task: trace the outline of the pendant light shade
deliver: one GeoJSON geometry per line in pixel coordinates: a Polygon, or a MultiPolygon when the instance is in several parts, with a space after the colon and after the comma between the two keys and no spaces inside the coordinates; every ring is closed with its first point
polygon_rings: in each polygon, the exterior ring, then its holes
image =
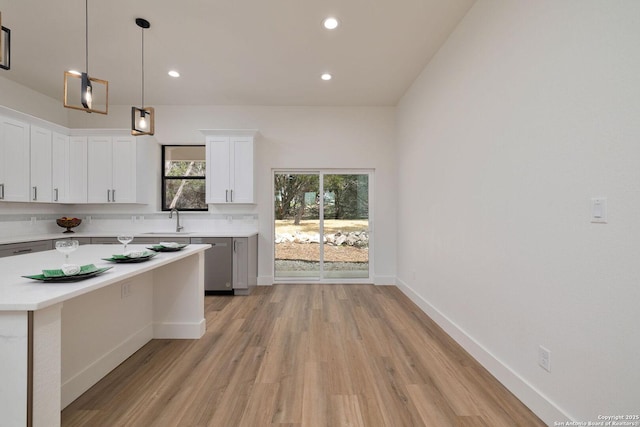
{"type": "Polygon", "coordinates": [[[135,22],[142,30],[141,46],[142,78],[141,86],[142,98],[140,107],[133,106],[131,109],[131,134],[135,136],[148,135],[154,135],[154,119],[155,113],[153,107],[145,107],[144,104],[144,30],[150,28],[150,23],[146,19],[140,18],[136,18],[135,22]]]}
{"type": "Polygon", "coordinates": [[[81,102],[83,106],[87,109],[92,109],[92,86],[91,82],[87,73],[81,73],[81,102]]]}
{"type": "Polygon", "coordinates": [[[85,0],[85,57],[86,67],[84,72],[65,71],[64,76],[64,107],[73,109],[82,110],[91,113],[108,114],[108,81],[91,77],[89,76],[88,45],[88,0],[85,0]]]}

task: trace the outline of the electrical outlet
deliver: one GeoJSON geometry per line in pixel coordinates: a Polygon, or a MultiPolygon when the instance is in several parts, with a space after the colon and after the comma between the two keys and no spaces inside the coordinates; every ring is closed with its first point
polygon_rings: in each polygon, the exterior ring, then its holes
{"type": "Polygon", "coordinates": [[[550,350],[540,345],[539,347],[538,354],[538,365],[547,371],[550,372],[550,350]]]}
{"type": "Polygon", "coordinates": [[[130,296],[131,294],[131,287],[129,282],[126,282],[121,285],[121,298],[125,298],[130,296]]]}

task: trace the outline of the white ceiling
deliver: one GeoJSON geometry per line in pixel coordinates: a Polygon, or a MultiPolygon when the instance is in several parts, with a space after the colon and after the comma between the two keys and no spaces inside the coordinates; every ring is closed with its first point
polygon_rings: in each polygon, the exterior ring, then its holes
{"type": "MultiPolygon", "coordinates": [[[[101,0],[89,0],[89,76],[109,81],[110,105],[139,105],[141,96],[141,29],[134,23],[136,16],[150,20],[151,28],[145,31],[145,104],[150,105],[243,105],[374,106],[395,105],[417,76],[471,6],[475,0],[101,0]],[[330,14],[339,18],[341,26],[332,32],[322,28],[321,21],[330,14]],[[323,72],[331,72],[335,78],[327,83],[319,78],[323,72]],[[182,76],[176,80],[166,74],[171,69],[178,69],[182,76]]],[[[62,99],[64,70],[85,70],[85,0],[0,0],[3,25],[11,29],[11,71],[0,70],[0,75],[54,98],[62,99]]]]}

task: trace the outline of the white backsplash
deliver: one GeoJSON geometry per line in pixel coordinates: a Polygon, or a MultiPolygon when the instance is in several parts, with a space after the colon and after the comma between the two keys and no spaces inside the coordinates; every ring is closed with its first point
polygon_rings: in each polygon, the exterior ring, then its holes
{"type": "MultiPolygon", "coordinates": [[[[77,216],[82,219],[82,224],[73,230],[82,233],[105,233],[132,232],[136,233],[153,232],[174,232],[176,228],[176,217],[169,219],[167,211],[162,213],[140,214],[82,214],[77,216]]],[[[242,231],[258,231],[258,216],[254,214],[207,214],[180,212],[180,224],[184,227],[182,231],[187,233],[202,232],[208,233],[242,231]]],[[[31,216],[21,215],[0,215],[0,238],[58,233],[65,230],[56,224],[57,215],[50,215],[35,214],[31,216]]]]}

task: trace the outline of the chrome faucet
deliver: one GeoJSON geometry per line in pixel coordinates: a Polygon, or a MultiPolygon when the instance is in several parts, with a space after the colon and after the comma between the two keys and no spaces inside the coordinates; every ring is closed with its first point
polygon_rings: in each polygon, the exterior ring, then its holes
{"type": "Polygon", "coordinates": [[[174,211],[176,212],[176,232],[180,232],[184,227],[180,225],[180,218],[178,209],[174,208],[172,208],[169,215],[170,220],[174,211]]]}

